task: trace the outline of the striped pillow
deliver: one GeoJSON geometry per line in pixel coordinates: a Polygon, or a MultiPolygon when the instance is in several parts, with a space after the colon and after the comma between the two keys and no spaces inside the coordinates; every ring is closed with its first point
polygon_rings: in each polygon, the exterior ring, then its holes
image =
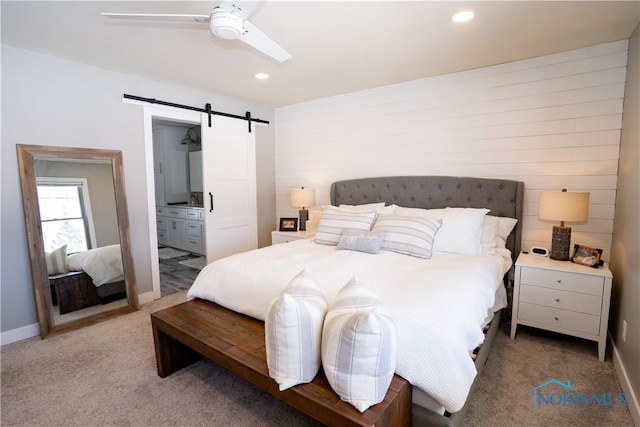
{"type": "Polygon", "coordinates": [[[68,271],[67,264],[67,244],[60,247],[49,253],[45,253],[45,258],[48,275],[52,275],[65,273],[68,271]]]}
{"type": "Polygon", "coordinates": [[[349,229],[369,231],[376,217],[376,212],[363,212],[361,213],[338,211],[330,209],[323,209],[322,216],[314,237],[314,241],[319,244],[332,245],[338,245],[344,229],[349,229]]]}
{"type": "Polygon", "coordinates": [[[432,254],[434,240],[437,233],[442,224],[442,220],[426,218],[392,215],[380,215],[377,219],[373,227],[372,231],[381,231],[385,232],[385,238],[381,249],[427,259],[431,258],[432,254]]]}
{"type": "Polygon", "coordinates": [[[384,308],[379,298],[358,279],[354,277],[350,282],[341,289],[325,318],[322,339],[322,364],[328,381],[334,391],[344,400],[363,412],[373,405],[382,402],[392,380],[396,366],[397,344],[397,333],[394,323],[384,308]]]}
{"type": "Polygon", "coordinates": [[[327,310],[327,302],[318,285],[306,268],[294,278],[278,297],[272,301],[265,317],[265,340],[266,352],[269,374],[279,385],[280,392],[295,385],[312,381],[321,367],[321,356],[320,352],[321,336],[324,318],[327,310]]]}

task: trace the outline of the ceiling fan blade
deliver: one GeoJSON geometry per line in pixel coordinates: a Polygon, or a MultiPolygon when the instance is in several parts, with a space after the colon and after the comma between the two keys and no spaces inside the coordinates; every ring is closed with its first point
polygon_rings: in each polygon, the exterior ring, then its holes
{"type": "Polygon", "coordinates": [[[278,61],[283,62],[291,58],[292,56],[280,46],[248,21],[244,22],[244,28],[245,32],[239,38],[244,42],[269,56],[278,61]]]}
{"type": "Polygon", "coordinates": [[[145,20],[152,21],[165,21],[174,22],[197,23],[209,23],[210,18],[209,15],[172,14],[143,14],[121,13],[101,13],[102,16],[117,19],[145,20]]]}
{"type": "Polygon", "coordinates": [[[254,1],[250,0],[246,1],[242,0],[224,0],[219,4],[220,9],[222,9],[232,13],[242,19],[243,21],[247,20],[250,15],[258,4],[258,1],[254,1]]]}

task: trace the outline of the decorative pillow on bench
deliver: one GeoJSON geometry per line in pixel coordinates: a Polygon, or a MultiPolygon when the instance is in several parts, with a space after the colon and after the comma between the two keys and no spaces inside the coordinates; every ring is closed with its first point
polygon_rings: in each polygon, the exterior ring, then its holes
{"type": "Polygon", "coordinates": [[[269,374],[279,385],[280,392],[298,384],[311,382],[317,374],[321,365],[321,355],[320,351],[322,327],[327,308],[327,302],[318,285],[312,277],[306,268],[294,278],[278,297],[273,300],[268,309],[265,319],[265,337],[267,361],[269,374]]]}
{"type": "Polygon", "coordinates": [[[56,249],[51,252],[46,252],[45,255],[46,266],[48,275],[53,275],[60,274],[68,272],[67,263],[67,245],[64,245],[56,249]]]}
{"type": "Polygon", "coordinates": [[[322,364],[328,381],[334,391],[344,400],[363,412],[371,406],[382,402],[393,378],[396,366],[397,336],[395,325],[378,297],[358,279],[354,278],[340,290],[325,319],[322,337],[322,364]]]}

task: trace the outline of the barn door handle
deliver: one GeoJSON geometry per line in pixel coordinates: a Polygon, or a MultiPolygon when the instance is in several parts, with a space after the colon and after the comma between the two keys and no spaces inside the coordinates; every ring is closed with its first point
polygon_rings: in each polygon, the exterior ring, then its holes
{"type": "Polygon", "coordinates": [[[210,208],[209,212],[213,212],[214,208],[213,201],[213,196],[211,192],[209,192],[210,202],[210,208]]]}

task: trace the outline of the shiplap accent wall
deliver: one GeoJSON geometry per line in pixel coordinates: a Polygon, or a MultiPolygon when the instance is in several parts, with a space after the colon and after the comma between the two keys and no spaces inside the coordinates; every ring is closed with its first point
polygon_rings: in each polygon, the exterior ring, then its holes
{"type": "Polygon", "coordinates": [[[612,236],[628,42],[624,40],[582,49],[488,67],[423,79],[297,104],[276,109],[276,217],[297,216],[297,209],[289,207],[288,194],[291,187],[302,186],[316,188],[317,206],[329,202],[329,184],[337,180],[363,177],[405,175],[449,175],[515,179],[525,181],[525,206],[523,249],[537,244],[549,247],[553,223],[540,221],[537,217],[539,194],[544,190],[590,191],[591,195],[589,221],[585,224],[572,224],[572,242],[605,249],[604,258],[608,260],[612,236]]]}

